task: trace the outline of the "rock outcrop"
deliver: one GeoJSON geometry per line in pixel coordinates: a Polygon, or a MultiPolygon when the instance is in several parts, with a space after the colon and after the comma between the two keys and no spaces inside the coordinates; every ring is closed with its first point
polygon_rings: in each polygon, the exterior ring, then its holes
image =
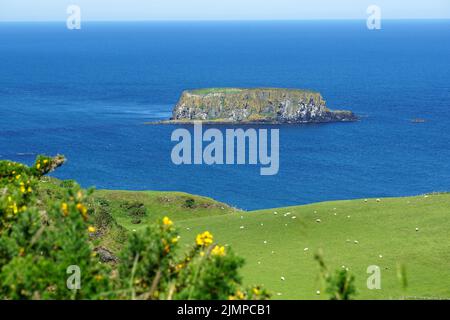
{"type": "Polygon", "coordinates": [[[206,122],[223,123],[313,123],[347,121],[357,121],[357,116],[349,111],[333,111],[327,108],[325,102],[320,93],[305,90],[293,89],[250,89],[228,88],[215,88],[213,89],[202,89],[190,91],[184,91],[173,111],[172,119],[167,123],[181,123],[199,120],[206,122]]]}

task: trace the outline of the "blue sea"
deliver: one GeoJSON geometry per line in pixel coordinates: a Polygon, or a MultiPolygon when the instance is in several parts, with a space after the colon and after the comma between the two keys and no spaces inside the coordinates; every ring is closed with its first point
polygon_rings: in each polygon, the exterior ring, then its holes
{"type": "Polygon", "coordinates": [[[209,196],[243,209],[253,209],[292,205],[337,199],[414,195],[436,191],[450,191],[450,21],[384,21],[381,30],[368,30],[364,21],[252,22],[192,22],[82,23],[82,30],[68,30],[64,23],[0,23],[0,159],[9,159],[30,164],[38,154],[64,154],[69,162],[52,175],[64,179],[75,179],[85,187],[138,190],[174,190],[209,196]],[[168,118],[182,91],[201,87],[275,87],[304,88],[320,91],[331,108],[352,110],[362,118],[355,123],[273,126],[280,129],[280,170],[276,176],[261,176],[257,165],[175,166],[169,155],[174,144],[170,139],[174,126],[144,125],[145,122],[168,118]],[[426,123],[411,123],[416,118],[426,119],[426,123]]]}

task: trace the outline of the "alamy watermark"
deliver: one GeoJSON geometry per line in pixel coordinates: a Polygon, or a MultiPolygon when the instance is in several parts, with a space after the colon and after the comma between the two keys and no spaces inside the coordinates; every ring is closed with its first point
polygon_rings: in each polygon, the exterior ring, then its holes
{"type": "Polygon", "coordinates": [[[381,289],[381,270],[379,266],[375,265],[369,265],[367,269],[367,273],[371,275],[367,278],[367,288],[370,290],[379,289],[377,290],[381,289]]]}
{"type": "Polygon", "coordinates": [[[77,30],[81,29],[81,8],[77,5],[69,5],[66,10],[66,12],[69,16],[67,17],[66,24],[68,29],[71,30],[77,30]]]}
{"type": "Polygon", "coordinates": [[[193,137],[190,131],[184,128],[180,128],[173,131],[171,137],[171,141],[178,142],[173,148],[171,154],[171,159],[174,164],[179,165],[189,165],[193,164],[198,165],[204,164],[209,165],[232,165],[236,164],[240,165],[247,164],[261,166],[260,171],[260,175],[276,175],[279,170],[279,129],[260,129],[248,128],[245,130],[241,128],[233,129],[226,129],[225,134],[220,130],[216,128],[210,128],[204,131],[201,122],[194,122],[193,137]],[[270,150],[269,147],[269,136],[270,138],[270,150]]]}
{"type": "Polygon", "coordinates": [[[79,266],[77,265],[71,265],[67,268],[66,273],[71,275],[66,279],[66,285],[69,290],[80,290],[81,288],[81,270],[79,266]]]}
{"type": "Polygon", "coordinates": [[[375,5],[371,5],[367,8],[366,13],[369,15],[366,22],[367,28],[370,30],[380,30],[381,28],[381,9],[379,6],[375,5]]]}

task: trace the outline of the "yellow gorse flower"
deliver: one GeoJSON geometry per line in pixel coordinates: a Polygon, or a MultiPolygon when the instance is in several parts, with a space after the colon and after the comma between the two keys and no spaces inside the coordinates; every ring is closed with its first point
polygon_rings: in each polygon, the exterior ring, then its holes
{"type": "Polygon", "coordinates": [[[12,204],[8,206],[14,214],[17,214],[18,213],[18,209],[17,204],[18,203],[14,202],[12,204]]]}
{"type": "Polygon", "coordinates": [[[96,275],[95,278],[96,281],[100,281],[103,280],[103,276],[101,275],[96,275]]]}
{"type": "Polygon", "coordinates": [[[87,209],[83,204],[79,203],[76,206],[77,210],[81,213],[83,217],[87,217],[87,209]]]}
{"type": "Polygon", "coordinates": [[[93,233],[96,232],[96,228],[92,226],[89,226],[88,229],[89,233],[93,233]]]}
{"type": "Polygon", "coordinates": [[[176,265],[175,269],[178,271],[180,271],[184,266],[184,264],[182,263],[180,263],[176,265]]]}
{"type": "Polygon", "coordinates": [[[196,238],[196,244],[199,246],[208,246],[212,244],[213,242],[213,235],[208,231],[206,231],[202,233],[197,235],[196,238]]]}
{"type": "Polygon", "coordinates": [[[224,246],[220,246],[216,245],[211,252],[212,255],[219,256],[225,256],[225,248],[224,246]]]}
{"type": "Polygon", "coordinates": [[[173,225],[173,222],[166,216],[165,216],[162,221],[165,226],[169,226],[173,225]]]}
{"type": "Polygon", "coordinates": [[[61,206],[61,210],[62,210],[64,215],[67,216],[68,214],[68,207],[67,203],[62,203],[61,206]]]}

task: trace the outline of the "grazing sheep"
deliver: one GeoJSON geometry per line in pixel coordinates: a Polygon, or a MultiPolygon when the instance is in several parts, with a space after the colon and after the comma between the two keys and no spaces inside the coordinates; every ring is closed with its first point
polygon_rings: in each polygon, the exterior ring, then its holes
{"type": "Polygon", "coordinates": [[[283,276],[281,276],[281,280],[284,281],[285,281],[285,277],[283,276]]]}
{"type": "Polygon", "coordinates": [[[321,219],[316,219],[316,222],[319,223],[321,222],[321,219]]]}

